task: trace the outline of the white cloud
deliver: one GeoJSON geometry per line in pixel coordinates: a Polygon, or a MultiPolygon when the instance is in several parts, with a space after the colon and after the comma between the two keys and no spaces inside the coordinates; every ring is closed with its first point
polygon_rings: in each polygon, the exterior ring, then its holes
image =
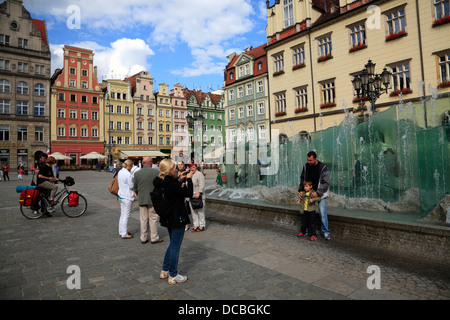
{"type": "MultiPolygon", "coordinates": [[[[69,16],[66,9],[72,5],[80,6],[81,32],[101,35],[103,31],[110,34],[115,30],[124,37],[125,32],[134,32],[153,46],[158,45],[166,47],[173,51],[179,48],[179,43],[187,45],[194,60],[190,66],[172,72],[185,76],[209,74],[222,74],[226,55],[219,56],[218,52],[226,52],[236,39],[242,40],[244,34],[251,31],[255,25],[253,19],[260,19],[262,10],[261,1],[256,4],[254,9],[250,0],[222,0],[218,1],[206,0],[167,0],[163,1],[149,0],[76,0],[24,0],[24,5],[31,11],[44,15],[51,15],[53,19],[65,24],[69,16]]],[[[104,50],[111,53],[108,56],[114,65],[109,68],[122,73],[127,69],[131,69],[138,65],[146,66],[145,62],[135,62],[130,67],[129,56],[118,47],[104,50]],[[123,66],[118,65],[121,58],[128,58],[122,61],[123,66]]]]}
{"type": "MultiPolygon", "coordinates": [[[[97,68],[98,80],[115,78],[116,79],[122,79],[126,77],[142,71],[149,70],[150,66],[148,62],[149,57],[155,54],[153,51],[142,39],[131,39],[123,38],[111,43],[110,47],[103,47],[94,42],[89,41],[69,44],[72,46],[94,50],[94,64],[97,68]]],[[[52,59],[52,69],[63,68],[63,49],[64,45],[51,45],[52,59]]]]}

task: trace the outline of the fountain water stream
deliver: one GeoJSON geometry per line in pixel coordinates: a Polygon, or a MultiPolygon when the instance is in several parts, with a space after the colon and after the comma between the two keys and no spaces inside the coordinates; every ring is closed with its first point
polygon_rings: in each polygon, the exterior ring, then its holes
{"type": "MultiPolygon", "coordinates": [[[[368,207],[370,203],[374,205],[374,210],[414,213],[424,216],[435,207],[444,195],[450,193],[450,125],[443,120],[450,109],[450,94],[437,95],[434,90],[431,98],[417,103],[401,103],[382,112],[377,113],[367,118],[358,118],[351,112],[346,112],[345,120],[341,124],[309,134],[296,134],[292,123],[288,123],[284,132],[292,133],[289,139],[281,140],[278,149],[269,151],[268,160],[272,156],[269,152],[278,152],[278,170],[272,175],[261,175],[261,166],[250,160],[247,147],[245,164],[225,164],[221,171],[226,172],[228,189],[210,192],[214,196],[234,199],[241,198],[259,199],[270,202],[286,203],[287,197],[282,194],[287,192],[295,200],[301,173],[309,151],[315,150],[320,161],[324,162],[330,170],[331,182],[330,189],[331,195],[328,205],[362,207],[368,207]]],[[[322,129],[322,115],[318,120],[322,129]]],[[[261,154],[253,150],[253,154],[261,154]]]]}

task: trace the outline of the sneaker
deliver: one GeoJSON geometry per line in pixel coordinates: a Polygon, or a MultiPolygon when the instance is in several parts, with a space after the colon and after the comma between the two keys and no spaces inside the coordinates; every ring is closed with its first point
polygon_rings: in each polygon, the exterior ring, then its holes
{"type": "Polygon", "coordinates": [[[325,234],[324,237],[325,240],[330,240],[330,235],[329,234],[325,234]]]}
{"type": "Polygon", "coordinates": [[[169,277],[169,271],[167,271],[161,270],[160,275],[160,279],[165,279],[165,278],[169,277]]]}
{"type": "Polygon", "coordinates": [[[187,277],[185,276],[183,276],[179,274],[178,273],[176,277],[170,277],[170,274],[169,276],[168,283],[171,285],[178,283],[182,283],[187,281],[187,277]]]}
{"type": "Polygon", "coordinates": [[[302,237],[306,235],[302,233],[301,233],[300,233],[296,236],[298,237],[302,237]]]}
{"type": "Polygon", "coordinates": [[[313,236],[310,237],[310,241],[314,241],[318,238],[317,237],[313,235],[313,236]]]}

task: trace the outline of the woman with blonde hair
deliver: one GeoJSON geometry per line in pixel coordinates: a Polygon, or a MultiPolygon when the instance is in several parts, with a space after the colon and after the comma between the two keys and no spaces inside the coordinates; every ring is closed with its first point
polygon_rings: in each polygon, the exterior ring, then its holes
{"type": "Polygon", "coordinates": [[[178,262],[181,245],[184,237],[186,224],[190,223],[188,213],[186,209],[185,202],[185,197],[192,197],[193,191],[192,176],[193,172],[185,172],[178,176],[175,162],[169,159],[164,159],[160,164],[160,172],[153,182],[155,188],[164,188],[164,192],[170,204],[170,208],[167,208],[168,212],[164,217],[160,217],[160,221],[161,225],[167,228],[169,233],[170,243],[166,251],[160,275],[160,279],[168,278],[168,283],[173,284],[185,282],[188,277],[178,274],[178,262]],[[187,183],[181,182],[186,178],[187,183]]]}
{"type": "Polygon", "coordinates": [[[129,239],[134,238],[127,230],[128,221],[131,214],[133,201],[134,201],[133,185],[132,176],[130,172],[133,165],[133,160],[126,160],[123,164],[123,169],[119,171],[118,176],[118,182],[119,186],[118,197],[120,205],[121,211],[119,222],[119,235],[124,239],[129,239]]]}

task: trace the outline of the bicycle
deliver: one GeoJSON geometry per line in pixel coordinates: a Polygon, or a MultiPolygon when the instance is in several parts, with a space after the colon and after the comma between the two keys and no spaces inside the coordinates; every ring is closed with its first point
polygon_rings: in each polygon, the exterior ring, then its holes
{"type": "Polygon", "coordinates": [[[37,187],[39,192],[40,192],[39,199],[36,205],[28,206],[20,205],[20,210],[23,215],[28,219],[37,219],[41,217],[45,214],[53,213],[57,204],[61,202],[61,209],[63,213],[67,216],[71,218],[79,217],[85,213],[87,209],[87,202],[86,198],[82,194],[78,194],[79,197],[77,206],[69,206],[69,195],[72,191],[68,190],[67,186],[73,186],[75,183],[74,178],[68,177],[64,180],[61,179],[58,181],[64,184],[64,188],[56,193],[54,200],[54,203],[51,207],[47,198],[47,190],[37,187]]]}

